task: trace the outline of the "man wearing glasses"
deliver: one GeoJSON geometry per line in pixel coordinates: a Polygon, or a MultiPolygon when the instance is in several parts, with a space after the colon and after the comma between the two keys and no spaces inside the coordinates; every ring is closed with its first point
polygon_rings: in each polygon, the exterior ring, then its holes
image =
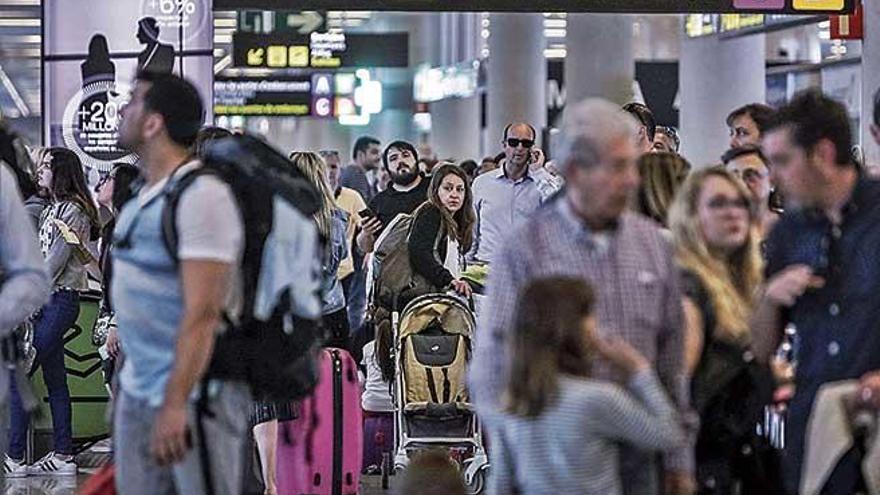
{"type": "Polygon", "coordinates": [[[471,252],[471,258],[478,261],[491,262],[494,254],[502,243],[505,234],[515,229],[550,196],[559,188],[553,177],[544,167],[544,156],[541,150],[535,146],[536,132],[532,126],[526,123],[516,123],[507,126],[503,133],[504,161],[498,169],[479,176],[473,183],[474,205],[477,217],[474,247],[471,252]]]}
{"type": "Polygon", "coordinates": [[[762,234],[762,239],[766,238],[779,217],[779,213],[771,209],[770,199],[773,188],[770,179],[770,172],[767,160],[761,149],[753,145],[745,145],[745,146],[728,150],[722,157],[722,161],[727,169],[739,177],[745,184],[751,193],[754,202],[759,208],[759,223],[762,234]]]}

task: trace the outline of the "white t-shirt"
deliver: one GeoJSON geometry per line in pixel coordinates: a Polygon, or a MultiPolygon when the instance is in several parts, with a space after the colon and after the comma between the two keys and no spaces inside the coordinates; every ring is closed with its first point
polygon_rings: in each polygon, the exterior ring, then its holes
{"type": "MultiPolygon", "coordinates": [[[[198,178],[182,193],[177,209],[178,258],[182,260],[200,260],[236,263],[240,260],[244,247],[244,227],[236,201],[228,185],[215,176],[206,175],[198,178]]],[[[154,185],[141,191],[138,198],[139,204],[143,206],[163,190],[169,179],[165,178],[154,185]]],[[[183,175],[201,165],[198,160],[193,160],[179,168],[175,175],[183,175]]]]}
{"type": "MultiPolygon", "coordinates": [[[[244,246],[244,225],[234,196],[229,186],[217,177],[210,175],[200,176],[182,192],[178,205],[176,215],[178,241],[177,254],[179,260],[215,261],[234,265],[236,269],[230,271],[229,285],[231,289],[227,295],[225,307],[230,314],[239,314],[242,297],[238,266],[243,254],[244,246]]],[[[138,201],[141,207],[157,195],[161,193],[170,178],[165,178],[148,188],[144,188],[139,194],[138,201]]],[[[176,176],[184,175],[201,165],[198,160],[193,160],[182,166],[175,172],[176,176]]]]}
{"type": "Polygon", "coordinates": [[[443,266],[457,279],[461,277],[461,256],[459,250],[459,242],[452,236],[448,236],[446,258],[443,266]]]}
{"type": "Polygon", "coordinates": [[[367,374],[364,386],[364,392],[362,396],[362,406],[363,410],[371,412],[393,412],[393,405],[389,383],[383,380],[381,371],[375,359],[375,341],[371,341],[363,347],[363,355],[361,364],[367,370],[367,374]]]}

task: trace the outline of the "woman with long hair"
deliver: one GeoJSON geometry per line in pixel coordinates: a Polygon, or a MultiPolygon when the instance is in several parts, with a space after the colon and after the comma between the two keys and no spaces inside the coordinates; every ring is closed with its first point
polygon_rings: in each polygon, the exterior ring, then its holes
{"type": "Polygon", "coordinates": [[[292,162],[317,190],[322,197],[321,208],[313,217],[319,232],[326,242],[322,279],[323,324],[330,337],[329,345],[349,349],[348,336],[349,330],[345,299],[341,284],[336,276],[339,265],[348,253],[346,238],[347,216],[336,204],[335,196],[326,179],[326,164],[319,154],[311,152],[294,152],[289,156],[292,162]]]}
{"type": "Polygon", "coordinates": [[[34,326],[35,367],[41,367],[48,391],[53,427],[54,450],[32,466],[24,465],[26,437],[29,420],[15,383],[11,387],[11,411],[10,442],[4,468],[7,478],[23,477],[31,474],[54,475],[75,475],[77,470],[73,457],[71,421],[71,405],[64,361],[64,334],[78,320],[80,292],[88,288],[86,265],[88,261],[81,256],[87,243],[97,236],[98,214],[87,187],[81,163],[76,154],[64,148],[50,148],[48,165],[42,168],[39,177],[39,186],[47,191],[52,202],[42,215],[39,234],[41,249],[53,287],[51,299],[35,317],[34,326]]]}
{"type": "Polygon", "coordinates": [[[685,353],[686,367],[692,377],[692,400],[702,420],[696,450],[698,486],[701,494],[734,494],[738,484],[742,493],[771,493],[765,489],[773,484],[772,459],[764,455],[768,451],[754,433],[764,407],[771,400],[774,380],[769,369],[749,358],[752,339],[749,322],[754,310],[753,302],[763,282],[758,209],[751,199],[750,192],[736,176],[721,167],[713,167],[693,172],[685,183],[670,210],[670,223],[676,247],[676,260],[682,270],[685,284],[685,353]]]}
{"type": "Polygon", "coordinates": [[[685,159],[676,153],[646,153],[639,158],[638,164],[641,180],[636,197],[636,211],[652,219],[665,228],[667,227],[667,216],[669,207],[672,203],[679,188],[686,178],[691,169],[691,164],[685,159]]]}
{"type": "Polygon", "coordinates": [[[139,171],[134,165],[123,163],[116,163],[110,172],[99,181],[95,188],[96,199],[99,205],[109,211],[110,217],[102,228],[98,263],[103,297],[101,302],[99,318],[93,334],[93,343],[104,349],[100,349],[106,384],[110,386],[121,356],[121,352],[110,291],[112,276],[112,264],[111,260],[112,238],[117,214],[125,203],[133,197],[132,183],[139,177],[139,171]]]}
{"type": "Polygon", "coordinates": [[[501,405],[501,412],[492,419],[499,443],[492,445],[489,494],[530,493],[581,493],[622,494],[617,458],[619,445],[624,442],[650,452],[674,448],[686,441],[675,409],[646,358],[623,340],[599,338],[594,312],[595,296],[589,285],[580,278],[554,277],[532,281],[519,294],[511,344],[511,367],[501,405]],[[628,391],[615,384],[590,378],[593,357],[604,358],[630,377],[628,391]]]}
{"type": "MultiPolygon", "coordinates": [[[[329,338],[324,345],[349,349],[349,331],[348,318],[342,286],[336,276],[339,264],[348,254],[346,231],[347,221],[346,214],[337,207],[333,192],[326,179],[327,175],[326,164],[319,154],[311,152],[292,152],[289,157],[292,163],[316,189],[322,198],[321,208],[314,214],[314,220],[320,234],[325,241],[326,249],[324,254],[321,278],[322,304],[322,323],[329,338]]],[[[294,419],[297,415],[289,402],[278,403],[266,402],[258,400],[255,404],[254,411],[252,415],[253,431],[259,453],[265,495],[276,495],[278,421],[294,419]]]]}
{"type": "Polygon", "coordinates": [[[411,232],[408,240],[410,261],[413,271],[423,277],[439,290],[451,287],[461,295],[471,296],[471,286],[460,278],[463,267],[463,257],[470,249],[473,242],[476,218],[473,207],[473,196],[468,176],[463,169],[453,164],[445,164],[433,170],[427,201],[415,211],[411,232]]]}

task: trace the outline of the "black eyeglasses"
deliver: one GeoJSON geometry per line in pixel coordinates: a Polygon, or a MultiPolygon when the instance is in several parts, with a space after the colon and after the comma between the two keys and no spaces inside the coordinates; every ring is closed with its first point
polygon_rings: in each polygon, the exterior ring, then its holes
{"type": "Polygon", "coordinates": [[[521,144],[525,148],[530,148],[535,144],[534,140],[526,139],[507,138],[506,142],[510,147],[514,148],[521,144]]]}
{"type": "Polygon", "coordinates": [[[741,198],[734,199],[719,197],[717,197],[710,200],[707,205],[711,210],[721,210],[729,208],[738,209],[749,209],[750,205],[747,199],[741,198]]]}

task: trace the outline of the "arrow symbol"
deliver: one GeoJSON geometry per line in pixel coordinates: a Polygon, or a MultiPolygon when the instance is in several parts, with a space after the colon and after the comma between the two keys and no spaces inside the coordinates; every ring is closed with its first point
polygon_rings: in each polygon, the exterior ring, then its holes
{"type": "Polygon", "coordinates": [[[247,55],[247,65],[252,66],[259,66],[263,65],[264,61],[264,49],[260,48],[253,48],[248,50],[247,55]]]}
{"type": "Polygon", "coordinates": [[[307,34],[320,28],[324,24],[324,19],[322,15],[315,11],[304,11],[299,14],[289,14],[287,18],[287,26],[293,28],[299,28],[298,31],[301,34],[307,34]]]}

